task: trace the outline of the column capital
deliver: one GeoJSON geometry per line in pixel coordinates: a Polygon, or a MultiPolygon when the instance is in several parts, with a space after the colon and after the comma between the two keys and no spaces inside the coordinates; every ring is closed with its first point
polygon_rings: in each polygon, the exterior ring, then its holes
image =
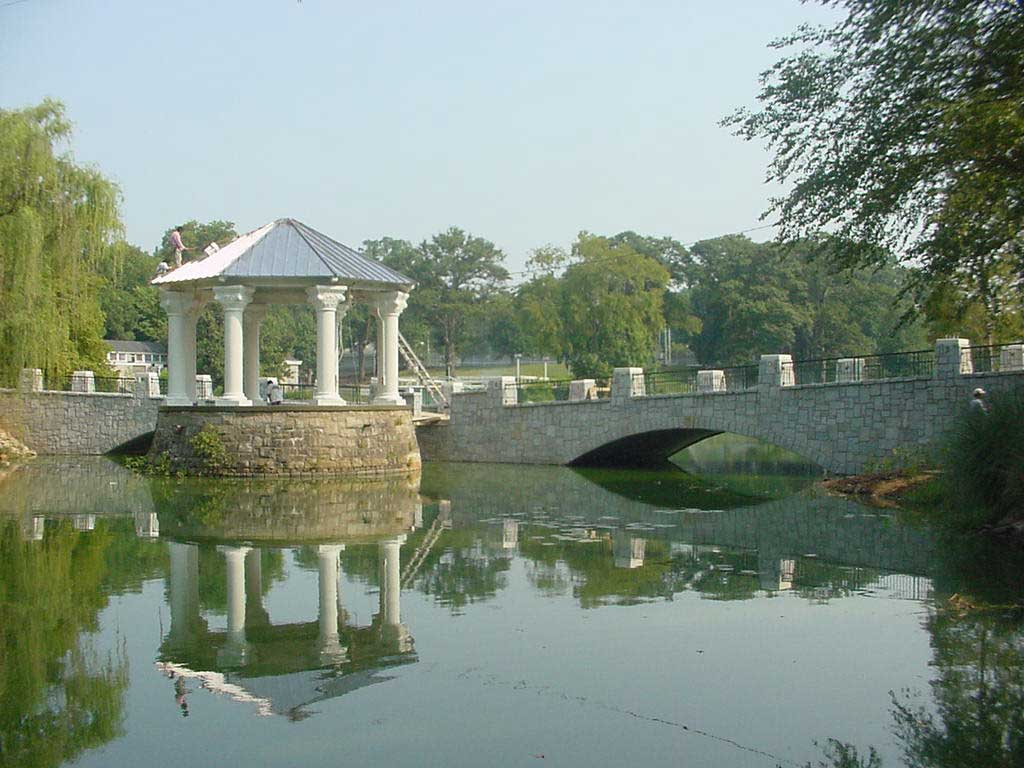
{"type": "Polygon", "coordinates": [[[306,288],[306,293],[309,302],[319,309],[336,310],[339,304],[344,302],[347,286],[327,286],[317,285],[306,288]]]}
{"type": "Polygon", "coordinates": [[[227,310],[243,310],[251,303],[255,290],[253,287],[238,285],[226,285],[224,286],[214,286],[213,291],[215,300],[219,303],[227,310]]]}
{"type": "Polygon", "coordinates": [[[392,292],[384,292],[372,294],[368,297],[369,302],[374,305],[381,315],[400,315],[407,305],[409,294],[401,291],[394,291],[392,292]]]}
{"type": "Polygon", "coordinates": [[[265,304],[250,304],[245,308],[244,319],[249,322],[260,322],[265,319],[268,312],[269,306],[265,304]]]}
{"type": "Polygon", "coordinates": [[[160,289],[160,305],[168,315],[185,315],[195,311],[202,307],[205,302],[198,297],[191,291],[175,291],[167,289],[160,289]]]}

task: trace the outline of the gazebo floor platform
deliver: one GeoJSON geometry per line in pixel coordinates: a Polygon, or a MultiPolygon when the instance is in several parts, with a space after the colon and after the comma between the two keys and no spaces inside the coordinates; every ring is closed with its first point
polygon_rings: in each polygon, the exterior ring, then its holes
{"type": "Polygon", "coordinates": [[[418,472],[421,464],[411,409],[405,406],[322,406],[289,403],[277,406],[164,406],[160,410],[149,458],[154,463],[166,462],[170,471],[198,475],[231,476],[290,476],[382,475],[418,472]]]}

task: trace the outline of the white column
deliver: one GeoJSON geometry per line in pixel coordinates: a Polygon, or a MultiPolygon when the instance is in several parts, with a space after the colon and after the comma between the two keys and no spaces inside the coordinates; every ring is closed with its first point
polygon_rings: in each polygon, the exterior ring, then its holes
{"type": "Polygon", "coordinates": [[[338,369],[337,322],[340,303],[342,316],[348,307],[344,302],[346,286],[313,286],[307,289],[307,297],[316,309],[317,317],[317,390],[313,402],[317,405],[345,405],[345,401],[339,396],[337,375],[338,369]]]}
{"type": "Polygon", "coordinates": [[[408,294],[400,291],[378,294],[376,305],[383,322],[384,349],[383,368],[384,388],[374,400],[375,404],[390,405],[404,405],[404,400],[399,396],[398,385],[398,350],[399,316],[407,305],[408,294]]]}
{"type": "Polygon", "coordinates": [[[339,638],[339,592],[338,588],[339,568],[339,554],[345,548],[340,543],[331,545],[318,545],[317,550],[319,565],[319,613],[320,649],[321,659],[326,662],[339,662],[345,659],[346,649],[341,646],[339,638]]]}
{"type": "Polygon", "coordinates": [[[400,547],[407,538],[403,535],[379,542],[380,605],[381,623],[386,626],[397,626],[401,624],[400,607],[400,547]]]}
{"type": "Polygon", "coordinates": [[[250,548],[243,546],[222,546],[217,547],[218,551],[224,555],[226,563],[227,621],[227,643],[219,655],[219,661],[231,665],[243,663],[246,655],[245,621],[246,613],[245,557],[250,548]]]}
{"type": "Polygon", "coordinates": [[[196,380],[197,366],[197,345],[196,340],[197,324],[200,313],[207,303],[208,298],[195,298],[190,309],[186,314],[185,325],[185,354],[187,389],[189,400],[193,403],[197,402],[196,380]]]}
{"type": "Polygon", "coordinates": [[[245,310],[243,320],[244,340],[243,344],[244,390],[245,397],[253,403],[260,403],[260,334],[261,324],[266,316],[268,306],[263,304],[250,304],[245,310]]]}
{"type": "Polygon", "coordinates": [[[169,595],[170,613],[169,639],[174,644],[180,644],[188,641],[200,618],[198,586],[198,549],[196,545],[170,541],[168,545],[170,564],[169,595]]]}
{"type": "Polygon", "coordinates": [[[194,383],[189,386],[189,362],[190,352],[194,367],[195,323],[195,299],[193,294],[184,292],[163,289],[160,293],[160,302],[168,317],[168,353],[167,357],[168,377],[168,390],[165,404],[174,406],[193,405],[194,383]]]}
{"type": "Polygon", "coordinates": [[[224,395],[216,399],[217,405],[228,405],[245,406],[252,404],[246,397],[243,390],[243,347],[244,341],[243,314],[247,306],[251,302],[254,291],[251,287],[234,285],[214,287],[214,298],[222,305],[224,313],[224,395]]]}

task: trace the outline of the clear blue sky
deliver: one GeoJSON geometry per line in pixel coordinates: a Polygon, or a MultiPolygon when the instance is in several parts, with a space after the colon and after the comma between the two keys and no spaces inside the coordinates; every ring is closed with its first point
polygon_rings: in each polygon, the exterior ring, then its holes
{"type": "Polygon", "coordinates": [[[690,241],[756,226],[771,190],[763,184],[767,156],[761,147],[743,142],[717,124],[733,108],[753,103],[759,73],[779,56],[766,44],[805,21],[829,21],[833,12],[792,0],[624,2],[338,2],[325,0],[143,1],[0,0],[0,109],[26,106],[48,96],[63,100],[76,127],[72,151],[120,183],[128,240],[151,251],[165,229],[185,219],[229,219],[243,232],[282,216],[295,217],[350,245],[385,235],[418,241],[453,224],[490,239],[506,252],[510,269],[520,268],[529,250],[546,242],[567,246],[580,230],[609,234],[628,229],[690,241]]]}

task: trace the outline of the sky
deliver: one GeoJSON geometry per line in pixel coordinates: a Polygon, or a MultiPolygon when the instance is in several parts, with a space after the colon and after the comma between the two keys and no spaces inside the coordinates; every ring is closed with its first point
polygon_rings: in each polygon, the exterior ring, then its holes
{"type": "MultiPolygon", "coordinates": [[[[755,105],[759,74],[780,57],[767,44],[805,22],[827,23],[836,12],[793,0],[635,2],[506,0],[360,3],[322,0],[141,0],[0,0],[0,109],[17,109],[51,97],[63,102],[75,127],[71,149],[77,161],[94,165],[121,187],[127,240],[149,251],[166,230],[185,220],[227,219],[242,233],[281,217],[294,217],[351,246],[386,236],[418,242],[454,225],[492,241],[505,252],[509,269],[521,269],[531,249],[548,243],[568,247],[580,231],[609,235],[625,230],[692,241],[758,227],[773,189],[763,182],[769,157],[763,146],[738,139],[718,122],[739,107],[755,105]]],[[[750,237],[764,240],[772,230],[758,230],[750,237]]]]}

